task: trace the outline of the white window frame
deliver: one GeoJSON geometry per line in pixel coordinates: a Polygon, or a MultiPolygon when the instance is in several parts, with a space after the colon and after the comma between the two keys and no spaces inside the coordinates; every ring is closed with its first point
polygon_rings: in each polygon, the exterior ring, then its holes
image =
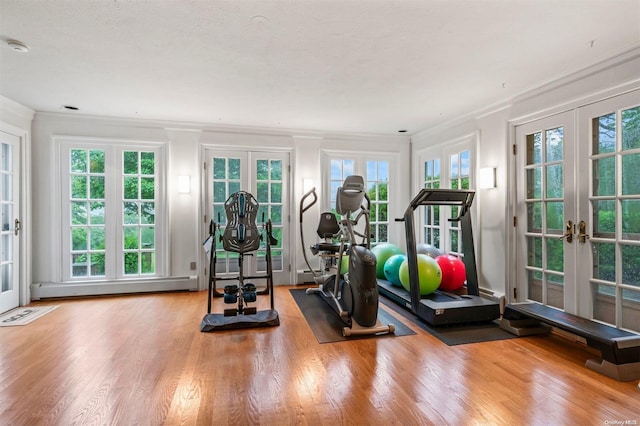
{"type": "Polygon", "coordinates": [[[168,216],[168,203],[166,187],[166,144],[159,142],[73,137],[54,137],[58,153],[57,169],[55,174],[59,182],[55,196],[58,201],[57,211],[60,216],[55,221],[60,224],[58,232],[60,247],[52,251],[54,265],[58,265],[57,275],[62,282],[79,283],[98,281],[112,281],[150,278],[167,277],[169,272],[168,251],[169,247],[168,216]],[[106,243],[105,276],[93,277],[89,276],[73,277],[68,266],[71,262],[70,248],[71,244],[68,219],[70,214],[69,197],[69,155],[72,149],[105,150],[105,223],[106,243]],[[156,233],[155,250],[155,274],[124,274],[124,265],[119,260],[123,258],[122,235],[122,155],[123,151],[141,151],[154,152],[156,186],[155,191],[155,229],[156,233]]]}

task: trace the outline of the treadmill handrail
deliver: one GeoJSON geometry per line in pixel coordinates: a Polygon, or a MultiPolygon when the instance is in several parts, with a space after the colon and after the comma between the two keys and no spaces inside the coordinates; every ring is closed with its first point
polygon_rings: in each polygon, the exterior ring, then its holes
{"type": "Polygon", "coordinates": [[[460,206],[457,218],[451,220],[461,222],[463,260],[467,276],[467,290],[470,295],[479,296],[479,289],[471,220],[471,206],[476,191],[470,190],[438,189],[423,188],[413,199],[405,211],[403,219],[399,220],[405,223],[405,234],[407,249],[406,254],[409,268],[410,288],[412,311],[417,312],[419,302],[421,297],[418,282],[417,250],[414,217],[414,210],[421,206],[437,205],[460,206]]]}
{"type": "MultiPolygon", "coordinates": [[[[459,221],[462,216],[466,214],[471,207],[475,195],[475,191],[471,190],[439,189],[423,188],[412,200],[408,206],[407,211],[416,209],[421,206],[437,205],[440,206],[460,206],[461,208],[457,217],[449,219],[451,221],[459,221]]],[[[405,217],[408,215],[405,211],[405,217]]]]}
{"type": "Polygon", "coordinates": [[[423,188],[412,200],[409,206],[414,209],[421,205],[471,205],[475,194],[475,190],[461,190],[438,188],[440,189],[423,188]]]}

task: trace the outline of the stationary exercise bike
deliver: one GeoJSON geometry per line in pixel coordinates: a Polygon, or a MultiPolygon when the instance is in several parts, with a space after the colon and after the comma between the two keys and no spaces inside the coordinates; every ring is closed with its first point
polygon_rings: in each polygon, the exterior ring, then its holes
{"type": "Polygon", "coordinates": [[[304,213],[317,202],[318,198],[314,188],[302,196],[300,204],[300,232],[304,259],[314,277],[317,287],[306,289],[307,295],[319,295],[339,316],[344,324],[342,331],[343,336],[393,333],[396,329],[393,324],[384,325],[377,319],[379,299],[376,272],[376,258],[370,249],[371,236],[369,218],[370,201],[364,189],[364,179],[360,176],[348,176],[337,192],[336,209],[339,218],[332,212],[322,212],[317,234],[324,240],[311,246],[312,253],[320,256],[322,266],[320,271],[312,268],[307,257],[302,224],[304,213]],[[341,266],[348,255],[348,270],[344,275],[341,271],[341,266]],[[361,232],[356,229],[360,219],[364,219],[364,230],[361,232]],[[361,244],[356,241],[357,237],[363,238],[361,244]],[[313,195],[313,201],[307,201],[313,195]]]}
{"type": "Polygon", "coordinates": [[[201,322],[201,331],[206,332],[233,329],[275,326],[279,325],[278,313],[274,308],[273,279],[271,253],[271,246],[278,242],[273,236],[271,220],[263,221],[262,232],[255,223],[259,205],[253,194],[243,191],[239,191],[229,196],[224,205],[227,218],[227,223],[223,231],[219,216],[217,223],[211,220],[209,228],[209,238],[204,242],[209,252],[209,288],[207,313],[201,322]],[[239,276],[230,277],[218,277],[216,273],[217,251],[217,241],[221,242],[225,251],[238,253],[239,276]],[[266,246],[266,275],[247,276],[244,273],[244,257],[251,255],[259,249],[263,240],[266,246]],[[224,309],[223,314],[211,313],[213,297],[223,297],[225,304],[234,306],[224,309]],[[251,304],[257,301],[258,295],[270,295],[270,309],[259,311],[251,304]],[[254,283],[245,282],[249,279],[266,279],[266,286],[259,290],[254,283]],[[231,280],[238,283],[224,285],[223,293],[217,290],[218,280],[231,280]]]}

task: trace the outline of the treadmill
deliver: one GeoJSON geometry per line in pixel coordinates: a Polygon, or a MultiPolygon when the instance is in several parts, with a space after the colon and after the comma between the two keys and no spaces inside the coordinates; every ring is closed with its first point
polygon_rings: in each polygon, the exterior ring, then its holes
{"type": "Polygon", "coordinates": [[[402,218],[395,220],[404,222],[405,226],[407,251],[406,252],[410,283],[410,293],[402,287],[398,287],[385,280],[378,279],[378,289],[381,294],[410,310],[421,319],[434,326],[455,325],[467,323],[490,322],[500,317],[500,303],[479,296],[479,292],[470,209],[476,192],[469,190],[434,189],[422,189],[410,203],[402,218]],[[429,295],[421,297],[419,287],[416,238],[415,234],[414,211],[421,206],[448,206],[459,207],[457,218],[448,219],[452,222],[459,222],[462,235],[463,260],[466,272],[466,295],[437,290],[429,295]]]}

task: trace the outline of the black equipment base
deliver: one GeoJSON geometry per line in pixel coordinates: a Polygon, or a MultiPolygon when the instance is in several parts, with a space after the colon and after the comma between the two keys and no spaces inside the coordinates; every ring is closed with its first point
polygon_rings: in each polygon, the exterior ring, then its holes
{"type": "Polygon", "coordinates": [[[382,324],[393,325],[393,332],[384,329],[379,333],[370,333],[362,334],[350,333],[354,330],[349,330],[347,335],[345,335],[345,324],[335,312],[333,308],[326,299],[312,295],[306,293],[306,289],[297,289],[290,289],[290,293],[319,343],[329,343],[359,339],[412,335],[417,334],[391,314],[389,310],[379,305],[377,319],[382,324]]]}
{"type": "Polygon", "coordinates": [[[241,314],[234,316],[226,316],[223,314],[214,314],[210,313],[205,315],[201,324],[201,332],[211,332],[236,329],[241,329],[279,326],[280,322],[278,312],[272,309],[257,312],[251,315],[241,314]]]}
{"type": "MultiPolygon", "coordinates": [[[[433,326],[438,326],[478,322],[490,322],[500,317],[500,308],[499,303],[484,298],[480,296],[468,295],[458,295],[437,291],[420,299],[416,315],[433,326]]],[[[410,310],[412,309],[410,293],[401,287],[394,286],[388,281],[378,279],[378,285],[379,293],[410,310]]]]}
{"type": "MultiPolygon", "coordinates": [[[[349,314],[347,309],[343,305],[343,299],[339,300],[333,297],[329,290],[325,290],[321,287],[309,288],[305,290],[306,297],[315,297],[314,294],[320,297],[325,304],[334,310],[343,325],[342,330],[343,336],[370,335],[386,334],[395,332],[395,325],[391,323],[385,325],[377,318],[378,314],[378,306],[376,303],[375,324],[368,326],[364,326],[360,324],[349,314]]],[[[353,302],[350,301],[345,304],[349,305],[353,302]]]]}
{"type": "Polygon", "coordinates": [[[500,325],[506,330],[519,336],[537,334],[534,330],[539,329],[544,333],[544,327],[540,329],[540,324],[558,328],[586,339],[587,345],[600,351],[602,356],[601,360],[588,360],[586,366],[619,381],[628,381],[640,379],[640,335],[632,333],[540,304],[531,302],[507,304],[500,325]]]}

